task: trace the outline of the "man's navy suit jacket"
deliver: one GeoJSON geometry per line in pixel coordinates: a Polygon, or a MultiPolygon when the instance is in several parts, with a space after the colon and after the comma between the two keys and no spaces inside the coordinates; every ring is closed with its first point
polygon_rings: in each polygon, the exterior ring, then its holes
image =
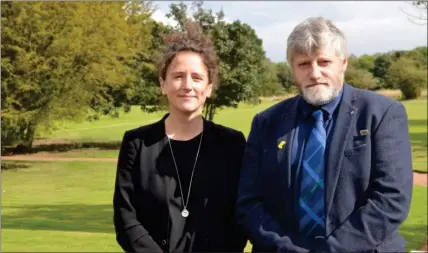
{"type": "Polygon", "coordinates": [[[243,160],[237,205],[237,218],[253,245],[253,251],[275,251],[298,252],[316,251],[333,252],[391,252],[404,250],[405,242],[398,232],[399,227],[407,217],[410,206],[413,182],[412,165],[407,116],[404,106],[400,103],[372,92],[358,89],[344,83],[343,97],[337,108],[338,112],[329,151],[326,155],[325,180],[326,236],[310,239],[299,235],[297,217],[294,210],[297,202],[293,193],[296,171],[291,171],[290,154],[298,109],[298,96],[283,101],[256,115],[253,120],[243,160]]]}

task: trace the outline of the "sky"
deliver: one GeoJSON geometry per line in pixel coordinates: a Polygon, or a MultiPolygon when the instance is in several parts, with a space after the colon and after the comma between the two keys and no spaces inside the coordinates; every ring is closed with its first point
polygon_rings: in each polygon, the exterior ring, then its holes
{"type": "MultiPolygon", "coordinates": [[[[309,17],[320,16],[332,20],[336,25],[346,36],[350,53],[358,57],[364,54],[382,53],[397,50],[410,50],[418,46],[427,46],[427,23],[421,25],[411,22],[407,13],[417,15],[422,14],[419,10],[404,1],[368,1],[364,2],[358,1],[204,1],[204,7],[217,12],[222,8],[225,14],[225,20],[229,22],[239,20],[251,26],[256,32],[259,38],[263,40],[263,47],[267,57],[274,62],[284,62],[286,57],[286,39],[296,25],[309,17]]],[[[167,24],[175,23],[164,16],[169,10],[170,3],[179,3],[179,1],[153,1],[157,8],[152,18],[167,24]]],[[[185,3],[190,7],[192,2],[187,0],[185,3]]]]}

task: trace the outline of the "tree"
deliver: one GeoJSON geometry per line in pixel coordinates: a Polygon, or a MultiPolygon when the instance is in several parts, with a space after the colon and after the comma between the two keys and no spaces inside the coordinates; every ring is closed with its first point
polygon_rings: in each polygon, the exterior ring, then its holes
{"type": "Polygon", "coordinates": [[[266,59],[261,62],[261,66],[260,70],[259,79],[255,84],[255,93],[265,97],[283,94],[285,90],[281,83],[279,81],[277,70],[277,65],[266,59]]]}
{"type": "Polygon", "coordinates": [[[134,90],[131,80],[134,79],[134,74],[125,62],[140,48],[129,47],[130,39],[128,25],[122,3],[116,2],[8,2],[2,4],[2,73],[2,145],[22,144],[31,147],[37,129],[41,126],[51,127],[53,121],[84,119],[91,111],[93,115],[104,114],[116,115],[118,108],[127,107],[134,90]]]}
{"type": "Polygon", "coordinates": [[[171,31],[171,28],[162,24],[152,20],[151,40],[149,50],[146,52],[139,54],[140,58],[138,60],[139,64],[136,70],[139,74],[139,77],[136,83],[136,92],[134,97],[132,100],[132,104],[136,104],[140,105],[142,110],[146,112],[155,112],[166,108],[166,103],[162,98],[159,82],[157,67],[157,61],[160,56],[160,52],[162,51],[163,40],[163,36],[167,34],[171,31]]]}
{"type": "Polygon", "coordinates": [[[406,51],[405,53],[405,57],[415,60],[417,63],[418,67],[425,68],[427,68],[428,66],[427,62],[428,56],[428,50],[427,46],[421,46],[409,51],[406,51]]]}
{"type": "Polygon", "coordinates": [[[373,90],[374,89],[378,86],[378,82],[373,76],[370,72],[364,69],[358,68],[352,65],[348,65],[347,71],[345,73],[345,82],[350,84],[355,87],[363,89],[373,90]]]}
{"type": "Polygon", "coordinates": [[[71,69],[64,66],[67,61],[72,63],[72,56],[66,52],[60,50],[57,38],[68,39],[67,20],[59,18],[73,15],[75,9],[61,3],[19,2],[2,3],[2,43],[1,47],[2,55],[2,107],[1,111],[2,125],[2,144],[6,145],[21,141],[25,145],[30,146],[34,138],[37,126],[55,117],[72,118],[82,116],[81,101],[87,99],[86,94],[82,92],[81,96],[77,96],[76,89],[84,88],[78,80],[79,74],[70,75],[71,69]]]}
{"type": "Polygon", "coordinates": [[[178,3],[180,4],[170,4],[170,12],[166,14],[166,17],[169,18],[173,18],[177,23],[176,27],[173,27],[174,30],[182,30],[184,27],[185,23],[187,19],[187,9],[188,9],[187,5],[182,2],[178,3]]]}
{"type": "Polygon", "coordinates": [[[238,21],[234,21],[233,23],[229,24],[222,22],[216,25],[212,35],[217,53],[220,59],[220,85],[216,92],[213,100],[208,102],[208,118],[213,119],[215,110],[224,107],[236,107],[242,101],[250,101],[259,96],[257,90],[258,80],[262,71],[260,63],[265,59],[264,52],[262,48],[262,42],[257,36],[254,30],[249,26],[238,21]]]}
{"type": "Polygon", "coordinates": [[[407,58],[403,57],[393,62],[390,67],[390,71],[388,72],[387,79],[389,83],[393,83],[395,86],[399,87],[405,99],[413,99],[419,97],[421,94],[422,88],[426,86],[427,82],[427,69],[418,68],[418,62],[414,60],[407,58]]]}
{"type": "Polygon", "coordinates": [[[372,55],[363,55],[358,58],[358,67],[368,71],[372,73],[375,66],[375,61],[376,57],[372,55]]]}
{"type": "Polygon", "coordinates": [[[426,0],[415,0],[411,1],[406,3],[408,3],[414,7],[414,10],[420,14],[412,14],[408,12],[401,9],[403,13],[404,13],[408,16],[408,20],[414,24],[423,25],[427,23],[427,17],[428,5],[428,1],[426,0]]]}
{"type": "Polygon", "coordinates": [[[127,63],[131,68],[135,78],[132,81],[135,88],[134,93],[129,104],[140,105],[142,110],[148,112],[156,111],[165,108],[161,101],[161,93],[159,87],[157,68],[157,58],[161,49],[162,41],[162,36],[168,33],[171,30],[166,26],[150,18],[153,12],[153,8],[150,2],[143,3],[130,2],[127,6],[127,12],[130,14],[127,22],[133,26],[134,32],[130,33],[135,42],[132,47],[137,49],[136,53],[131,57],[127,63]]]}
{"type": "Polygon", "coordinates": [[[373,76],[379,79],[380,83],[380,85],[379,83],[380,88],[386,88],[391,89],[398,88],[393,85],[393,84],[386,82],[385,78],[388,72],[389,72],[389,68],[393,60],[391,55],[389,54],[382,54],[378,56],[377,56],[374,62],[373,72],[373,76]]]}
{"type": "Polygon", "coordinates": [[[143,29],[145,23],[149,18],[149,14],[143,9],[145,5],[133,6],[129,7],[120,2],[80,2],[79,7],[78,20],[72,21],[77,23],[77,27],[82,29],[74,29],[76,44],[81,45],[76,50],[75,54],[83,59],[88,58],[84,65],[88,71],[83,76],[87,87],[92,87],[89,91],[91,95],[90,106],[95,115],[103,114],[117,116],[119,108],[125,108],[126,112],[130,108],[129,103],[134,95],[135,89],[134,87],[136,78],[135,66],[129,65],[129,61],[135,59],[135,55],[145,50],[145,43],[150,40],[150,29],[143,29]],[[135,9],[130,14],[131,8],[135,9]]]}
{"type": "Polygon", "coordinates": [[[287,93],[288,92],[293,92],[295,87],[294,84],[292,72],[291,67],[286,62],[276,63],[276,70],[278,81],[287,93]]]}
{"type": "Polygon", "coordinates": [[[365,68],[361,67],[362,63],[365,64],[365,60],[368,58],[364,56],[363,60],[354,56],[352,56],[348,58],[348,64],[347,69],[345,73],[345,82],[362,89],[367,89],[372,90],[377,88],[378,86],[378,81],[377,79],[373,77],[372,73],[365,68]]]}

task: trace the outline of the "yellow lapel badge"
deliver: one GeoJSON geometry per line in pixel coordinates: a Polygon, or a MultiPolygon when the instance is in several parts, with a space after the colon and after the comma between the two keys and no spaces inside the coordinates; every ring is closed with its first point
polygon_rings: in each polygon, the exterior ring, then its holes
{"type": "Polygon", "coordinates": [[[280,149],[284,148],[282,147],[287,143],[285,141],[281,141],[278,145],[278,148],[280,149]]]}
{"type": "Polygon", "coordinates": [[[367,129],[363,129],[365,130],[360,130],[360,135],[363,136],[369,135],[369,130],[367,129]]]}

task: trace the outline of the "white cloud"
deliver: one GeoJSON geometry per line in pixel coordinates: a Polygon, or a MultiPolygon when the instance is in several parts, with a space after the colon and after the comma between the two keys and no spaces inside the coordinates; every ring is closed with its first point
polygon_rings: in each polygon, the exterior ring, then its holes
{"type": "Polygon", "coordinates": [[[175,20],[166,17],[166,13],[162,10],[161,9],[157,9],[152,15],[152,18],[157,21],[160,22],[161,22],[166,25],[175,26],[177,25],[177,22],[175,20]]]}
{"type": "MultiPolygon", "coordinates": [[[[387,52],[393,50],[408,50],[416,47],[427,45],[427,25],[417,25],[409,21],[403,10],[410,13],[417,14],[414,7],[404,2],[387,2],[383,1],[373,2],[352,2],[348,1],[322,2],[298,1],[278,2],[272,1],[226,2],[208,1],[203,4],[217,13],[222,6],[225,13],[225,18],[230,21],[239,19],[253,27],[258,35],[263,41],[264,50],[269,58],[276,62],[285,60],[286,50],[286,41],[293,28],[299,23],[310,16],[322,16],[332,20],[344,33],[347,38],[350,52],[358,56],[364,54],[371,54],[379,52],[387,52]]],[[[165,2],[161,6],[163,13],[168,12],[168,6],[165,2]]],[[[162,19],[159,15],[157,18],[162,19]]]]}

